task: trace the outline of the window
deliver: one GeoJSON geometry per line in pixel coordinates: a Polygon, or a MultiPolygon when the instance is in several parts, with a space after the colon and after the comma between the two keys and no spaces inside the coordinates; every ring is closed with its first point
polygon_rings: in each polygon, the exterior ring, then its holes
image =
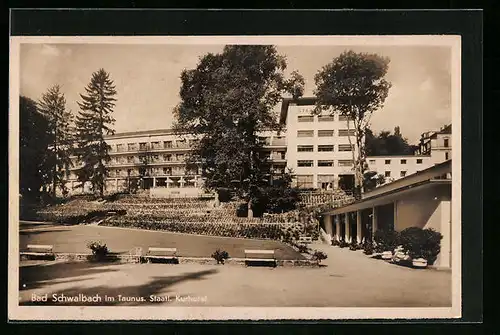
{"type": "Polygon", "coordinates": [[[172,168],[168,167],[164,167],[163,170],[163,174],[166,175],[171,175],[172,173],[172,168]]]}
{"type": "Polygon", "coordinates": [[[333,165],[333,160],[318,160],[318,167],[332,167],[333,165]]]}
{"type": "Polygon", "coordinates": [[[444,140],[444,147],[449,147],[449,140],[450,139],[446,138],[444,140]]]}
{"type": "Polygon", "coordinates": [[[349,167],[353,165],[353,161],[351,160],[339,160],[338,162],[338,166],[345,167],[349,167]]]}
{"type": "Polygon", "coordinates": [[[164,141],[163,144],[164,149],[172,148],[172,141],[164,141]]]}
{"type": "Polygon", "coordinates": [[[385,163],[386,165],[391,164],[391,160],[389,159],[384,161],[386,162],[385,163]]]}
{"type": "Polygon", "coordinates": [[[314,120],[314,116],[310,115],[299,115],[298,118],[298,122],[313,122],[314,120]]]}
{"type": "Polygon", "coordinates": [[[313,137],[314,135],[314,130],[298,130],[297,133],[297,137],[313,137]]]}
{"type": "Polygon", "coordinates": [[[160,147],[160,143],[158,142],[152,142],[152,147],[155,148],[155,149],[160,147]]]}
{"type": "Polygon", "coordinates": [[[449,158],[449,154],[447,151],[445,154],[445,160],[448,160],[449,158]]]}
{"type": "Polygon", "coordinates": [[[140,150],[145,150],[147,147],[147,143],[140,143],[139,146],[140,150]]]}
{"type": "Polygon", "coordinates": [[[176,143],[176,147],[181,148],[185,148],[186,146],[186,140],[177,140],[176,143]]]}
{"type": "Polygon", "coordinates": [[[400,163],[402,164],[406,164],[407,162],[407,160],[405,159],[401,159],[400,163]]]}
{"type": "Polygon", "coordinates": [[[297,187],[302,188],[312,188],[314,187],[313,182],[313,175],[297,175],[297,179],[296,177],[297,183],[297,187]]]}
{"type": "Polygon", "coordinates": [[[376,162],[376,160],[372,159],[370,159],[369,162],[369,164],[375,164],[376,162]]]}
{"type": "Polygon", "coordinates": [[[332,137],[334,135],[334,131],[332,130],[318,130],[318,136],[321,137],[332,137]]]}
{"type": "Polygon", "coordinates": [[[184,159],[184,154],[177,154],[176,156],[176,160],[179,161],[183,161],[184,159]]]}
{"type": "Polygon", "coordinates": [[[314,146],[312,145],[298,145],[297,147],[297,151],[300,152],[313,152],[314,148],[314,146]]]}
{"type": "Polygon", "coordinates": [[[117,152],[122,152],[124,149],[124,144],[117,144],[117,152]]]}
{"type": "Polygon", "coordinates": [[[354,136],[355,134],[355,133],[354,129],[339,129],[339,131],[338,135],[341,136],[354,136]]]}
{"type": "Polygon", "coordinates": [[[334,121],[334,116],[330,115],[319,115],[318,117],[318,121],[321,122],[325,122],[334,121]]]}
{"type": "Polygon", "coordinates": [[[164,155],[163,156],[163,160],[166,161],[171,161],[172,155],[168,154],[164,155]]]}
{"type": "Polygon", "coordinates": [[[408,171],[401,171],[400,173],[400,177],[405,177],[407,172],[408,171]]]}
{"type": "Polygon", "coordinates": [[[134,161],[134,156],[128,156],[127,159],[128,164],[129,163],[133,163],[134,161]]]}
{"type": "Polygon", "coordinates": [[[121,174],[121,170],[119,169],[118,168],[115,172],[116,177],[117,176],[120,176],[121,174]]]}
{"type": "Polygon", "coordinates": [[[421,159],[417,159],[416,162],[418,164],[422,164],[423,160],[421,159]]]}
{"type": "Polygon", "coordinates": [[[350,120],[348,121],[353,121],[353,119],[344,115],[339,115],[339,121],[345,121],[350,120]]]}
{"type": "Polygon", "coordinates": [[[132,151],[135,150],[135,144],[133,143],[128,143],[127,146],[128,151],[132,151]]]}
{"type": "Polygon", "coordinates": [[[153,159],[155,162],[159,160],[159,155],[153,155],[153,159]]]}
{"type": "Polygon", "coordinates": [[[321,152],[333,152],[334,150],[334,145],[318,145],[318,151],[321,152]]]}
{"type": "Polygon", "coordinates": [[[313,161],[311,160],[298,160],[297,162],[297,166],[300,167],[313,167],[313,161]]]}
{"type": "Polygon", "coordinates": [[[390,177],[391,175],[391,171],[385,171],[385,177],[390,177]]]}
{"type": "Polygon", "coordinates": [[[351,145],[347,144],[340,144],[342,145],[338,145],[338,151],[352,151],[352,149],[351,145]]]}

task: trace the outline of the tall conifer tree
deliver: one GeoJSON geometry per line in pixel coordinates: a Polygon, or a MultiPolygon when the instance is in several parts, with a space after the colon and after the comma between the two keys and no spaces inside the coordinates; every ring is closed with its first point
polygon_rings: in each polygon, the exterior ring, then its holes
{"type": "Polygon", "coordinates": [[[98,192],[101,197],[104,195],[105,181],[108,172],[105,163],[109,162],[110,158],[108,152],[110,148],[108,144],[104,141],[104,136],[114,134],[114,130],[110,127],[116,122],[112,115],[116,100],[115,97],[116,93],[115,86],[108,73],[103,68],[93,73],[90,82],[85,88],[86,94],[80,94],[82,101],[77,103],[81,109],[76,119],[77,146],[76,153],[82,165],[77,171],[78,180],[82,183],[82,188],[85,182],[91,181],[94,192],[98,192]]]}
{"type": "Polygon", "coordinates": [[[51,168],[48,178],[51,184],[51,193],[54,198],[56,195],[56,189],[60,188],[65,195],[67,189],[65,185],[65,176],[68,172],[72,164],[70,158],[72,150],[73,129],[72,128],[73,116],[71,112],[66,110],[66,100],[64,95],[61,91],[59,85],[55,85],[47,90],[42,96],[38,103],[38,110],[46,117],[48,124],[49,145],[46,156],[46,162],[51,168]]]}

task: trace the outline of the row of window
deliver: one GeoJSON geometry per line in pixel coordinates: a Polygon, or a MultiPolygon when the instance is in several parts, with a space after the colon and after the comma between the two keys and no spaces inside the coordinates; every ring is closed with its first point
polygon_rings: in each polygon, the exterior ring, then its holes
{"type": "MultiPolygon", "coordinates": [[[[298,145],[297,148],[297,152],[314,152],[314,145],[298,145]]],[[[333,152],[334,150],[334,145],[318,145],[317,147],[317,151],[320,152],[333,152]]],[[[354,147],[348,144],[339,144],[338,147],[338,151],[342,152],[343,151],[352,151],[353,148],[354,147]]]]}
{"type": "Polygon", "coordinates": [[[138,156],[116,157],[111,157],[111,164],[117,163],[120,164],[130,163],[129,164],[139,163],[162,162],[160,161],[167,162],[183,162],[185,158],[185,154],[166,154],[162,155],[163,160],[160,160],[160,155],[154,154],[156,155],[144,156],[138,156]]]}
{"type": "MultiPolygon", "coordinates": [[[[384,162],[385,165],[390,165],[392,161],[391,159],[385,159],[384,162]]],[[[423,159],[417,158],[416,160],[416,164],[421,164],[423,163],[423,159]]],[[[400,159],[400,164],[407,164],[407,159],[400,159]]],[[[369,162],[369,164],[376,164],[376,160],[374,159],[370,159],[369,162]]]]}
{"type": "MultiPolygon", "coordinates": [[[[327,129],[323,130],[317,130],[317,136],[320,137],[333,137],[334,135],[334,130],[330,129],[327,129]]],[[[297,133],[297,137],[314,137],[315,130],[298,130],[297,133]]],[[[339,129],[338,132],[338,136],[354,136],[355,134],[355,130],[353,129],[339,129]]]]}
{"type": "Polygon", "coordinates": [[[113,169],[109,171],[109,177],[121,177],[134,176],[147,175],[145,176],[154,175],[195,175],[199,174],[199,170],[187,170],[184,168],[179,168],[165,167],[161,169],[144,169],[146,170],[138,169],[128,169],[124,170],[120,169],[113,169]]]}
{"type": "MultiPolygon", "coordinates": [[[[312,160],[298,160],[297,162],[297,166],[300,167],[314,167],[314,161],[312,160]]],[[[317,166],[320,167],[333,167],[334,165],[334,160],[318,160],[317,162],[317,166]]],[[[341,167],[350,167],[354,164],[352,160],[338,160],[338,166],[341,167]]]]}
{"type": "Polygon", "coordinates": [[[135,143],[121,144],[111,145],[111,152],[123,152],[140,150],[157,149],[183,148],[188,148],[195,145],[200,141],[197,139],[193,139],[188,142],[187,140],[165,141],[161,142],[157,141],[149,143],[147,142],[135,143]]]}
{"type": "MultiPolygon", "coordinates": [[[[300,115],[298,116],[297,117],[297,121],[300,122],[314,122],[316,116],[312,115],[300,115]]],[[[335,116],[333,115],[318,115],[317,118],[318,122],[330,122],[335,121],[335,116]]],[[[346,120],[352,121],[352,119],[347,117],[348,116],[339,115],[339,121],[348,121],[346,120]]]]}

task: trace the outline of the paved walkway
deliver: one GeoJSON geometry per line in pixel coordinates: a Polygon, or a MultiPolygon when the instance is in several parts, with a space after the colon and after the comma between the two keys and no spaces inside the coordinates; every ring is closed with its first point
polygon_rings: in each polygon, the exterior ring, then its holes
{"type": "Polygon", "coordinates": [[[206,236],[122,228],[90,225],[60,226],[45,224],[22,223],[20,233],[19,246],[20,250],[25,250],[28,244],[54,245],[54,252],[83,253],[91,252],[87,247],[87,242],[99,240],[106,244],[111,252],[120,253],[127,253],[135,247],[142,247],[146,252],[149,247],[160,247],[177,248],[178,256],[195,257],[209,257],[218,248],[226,250],[232,258],[244,258],[244,249],[275,249],[277,259],[303,259],[304,257],[292,248],[280,242],[271,240],[260,240],[206,236]]]}
{"type": "Polygon", "coordinates": [[[48,294],[49,304],[58,305],[63,303],[51,302],[52,294],[71,296],[81,294],[89,296],[99,294],[103,300],[104,295],[115,297],[114,301],[101,301],[99,305],[121,305],[138,306],[160,304],[179,306],[329,307],[451,307],[451,273],[446,271],[412,269],[389,264],[382,260],[371,259],[361,253],[324,245],[314,245],[313,248],[325,250],[328,254],[328,259],[323,261],[326,266],[318,268],[273,268],[187,264],[174,265],[160,264],[128,264],[106,265],[85,262],[77,263],[63,263],[51,262],[42,264],[21,263],[20,274],[20,304],[31,304],[32,293],[39,295],[48,294]],[[158,301],[151,301],[151,295],[158,301]]]}

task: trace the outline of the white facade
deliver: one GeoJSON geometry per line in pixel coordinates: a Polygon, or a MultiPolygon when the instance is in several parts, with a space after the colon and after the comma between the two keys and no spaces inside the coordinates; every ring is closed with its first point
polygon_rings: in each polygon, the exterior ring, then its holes
{"type": "Polygon", "coordinates": [[[428,168],[434,165],[433,157],[429,156],[406,155],[404,156],[370,156],[366,158],[369,171],[374,171],[384,176],[387,182],[393,181],[407,176],[428,168]]]}

